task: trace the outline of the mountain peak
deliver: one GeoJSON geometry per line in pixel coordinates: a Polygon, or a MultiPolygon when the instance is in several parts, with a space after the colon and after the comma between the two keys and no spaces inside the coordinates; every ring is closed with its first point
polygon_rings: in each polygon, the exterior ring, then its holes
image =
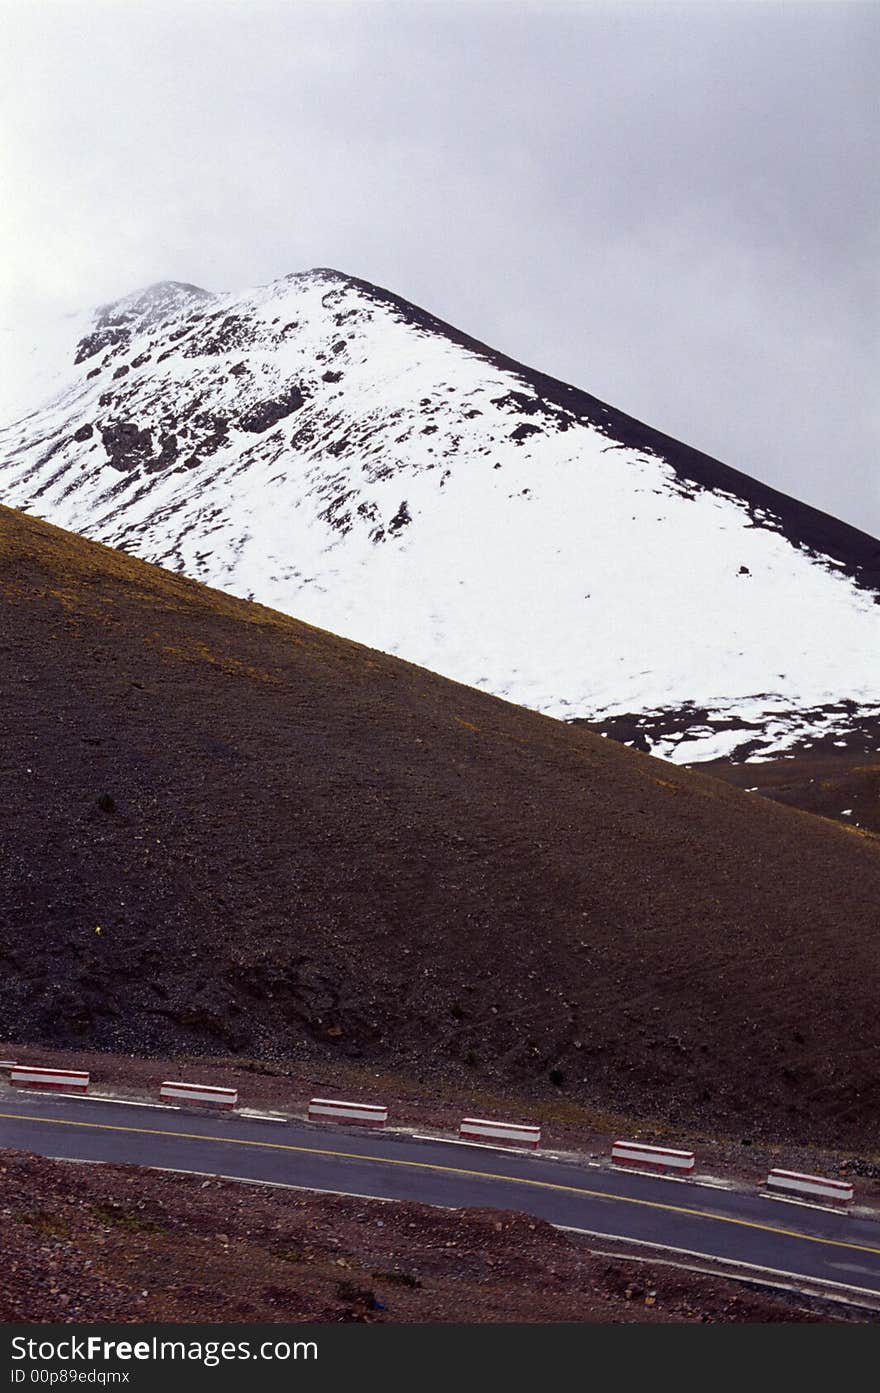
{"type": "Polygon", "coordinates": [[[332,267],[313,267],[304,270],[288,273],[282,280],[287,281],[322,280],[330,282],[341,282],[354,283],[358,278],[332,267]]]}
{"type": "Polygon", "coordinates": [[[96,311],[93,331],[82,338],[77,346],[75,364],[81,363],[109,346],[128,344],[134,332],[139,332],[210,302],[215,298],[212,293],[194,285],[175,281],[160,281],[102,306],[96,311]]]}
{"type": "Polygon", "coordinates": [[[166,318],[199,304],[204,304],[216,298],[213,293],[193,284],[171,280],[156,282],[136,290],[117,300],[100,306],[96,312],[96,322],[101,323],[125,318],[150,319],[166,318]]]}

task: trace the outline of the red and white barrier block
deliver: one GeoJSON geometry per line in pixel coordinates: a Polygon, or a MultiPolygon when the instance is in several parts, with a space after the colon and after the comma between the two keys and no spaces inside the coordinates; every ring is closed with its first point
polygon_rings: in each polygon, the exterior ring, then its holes
{"type": "Polygon", "coordinates": [[[493,1121],[484,1119],[464,1118],[460,1124],[459,1135],[461,1140],[484,1142],[491,1144],[514,1144],[536,1150],[540,1145],[541,1137],[541,1127],[493,1121]]]}
{"type": "Polygon", "coordinates": [[[10,1069],[10,1084],[19,1087],[77,1094],[85,1094],[89,1086],[89,1072],[73,1071],[15,1065],[10,1069]]]}
{"type": "Polygon", "coordinates": [[[617,1141],[612,1146],[612,1164],[624,1167],[649,1170],[654,1172],[688,1175],[693,1173],[695,1162],[694,1152],[647,1145],[635,1142],[617,1141]]]}
{"type": "Polygon", "coordinates": [[[388,1116],[388,1108],[384,1105],[375,1105],[318,1098],[314,1098],[309,1101],[308,1120],[329,1123],[345,1123],[368,1127],[379,1128],[386,1126],[388,1116]]]}
{"type": "Polygon", "coordinates": [[[779,1192],[807,1199],[820,1199],[844,1205],[852,1202],[854,1195],[853,1186],[851,1182],[792,1172],[779,1169],[770,1170],[766,1183],[768,1191],[779,1192]]]}
{"type": "Polygon", "coordinates": [[[234,1109],[238,1102],[238,1090],[234,1089],[196,1084],[192,1084],[179,1081],[165,1081],[160,1086],[160,1098],[163,1102],[191,1104],[199,1106],[218,1107],[224,1109],[234,1109]]]}

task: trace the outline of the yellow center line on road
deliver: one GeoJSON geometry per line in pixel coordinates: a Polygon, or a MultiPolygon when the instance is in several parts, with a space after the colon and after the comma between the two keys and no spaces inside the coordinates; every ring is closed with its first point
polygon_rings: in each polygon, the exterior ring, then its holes
{"type": "Polygon", "coordinates": [[[538,1179],[513,1176],[419,1161],[346,1152],[338,1150],[234,1137],[146,1128],[17,1114],[0,1113],[0,1119],[13,1120],[99,1131],[215,1143],[270,1151],[329,1157],[381,1165],[392,1166],[509,1184],[633,1205],[759,1231],[807,1242],[880,1256],[880,1247],[813,1235],[741,1218],[716,1214],[699,1209],[631,1196],[621,1195],[538,1179]]]}

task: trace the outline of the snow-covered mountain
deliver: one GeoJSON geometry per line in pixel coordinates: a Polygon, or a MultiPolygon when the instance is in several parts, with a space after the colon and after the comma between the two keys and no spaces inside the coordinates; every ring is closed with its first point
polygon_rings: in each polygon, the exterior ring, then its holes
{"type": "Polygon", "coordinates": [[[880,741],[880,543],[634,421],[584,393],[515,363],[384,290],[329,269],[296,274],[242,295],[215,295],[190,285],[166,282],[59,326],[49,352],[9,348],[18,375],[0,438],[0,501],[553,716],[594,721],[613,735],[682,763],[724,756],[762,758],[821,742],[876,750],[880,741]]]}

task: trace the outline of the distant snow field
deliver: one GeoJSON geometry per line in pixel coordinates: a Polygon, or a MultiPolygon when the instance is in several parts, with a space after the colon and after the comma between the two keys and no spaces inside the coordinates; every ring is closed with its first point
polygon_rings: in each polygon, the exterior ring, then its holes
{"type": "Polygon", "coordinates": [[[416,309],[336,272],[296,275],[243,295],[217,296],[171,282],[65,324],[43,351],[18,354],[18,378],[0,437],[0,501],[552,716],[604,721],[635,714],[651,752],[682,763],[728,757],[773,758],[803,742],[848,733],[880,715],[880,605],[839,560],[791,541],[771,511],[760,512],[734,493],[688,481],[661,453],[623,443],[605,417],[546,393],[534,375],[500,367],[491,355],[454,338],[416,309]]]}

